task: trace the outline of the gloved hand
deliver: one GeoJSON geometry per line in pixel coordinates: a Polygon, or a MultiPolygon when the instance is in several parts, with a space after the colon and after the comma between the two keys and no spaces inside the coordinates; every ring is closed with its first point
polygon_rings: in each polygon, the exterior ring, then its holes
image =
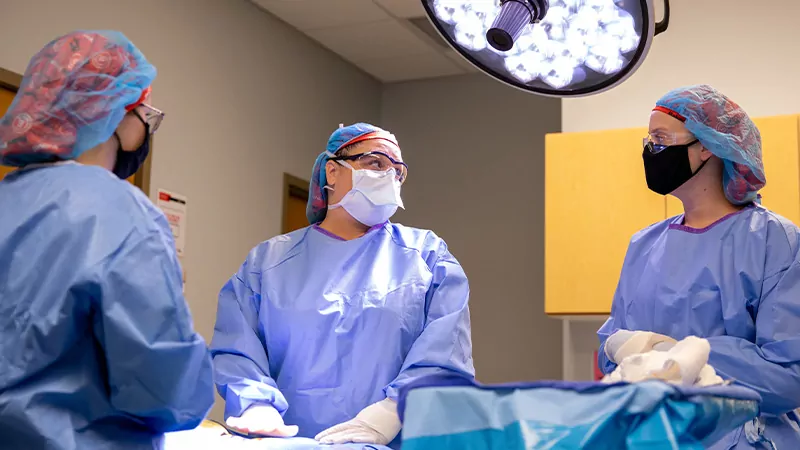
{"type": "Polygon", "coordinates": [[[652,377],[674,383],[686,385],[703,386],[722,383],[723,381],[711,366],[707,364],[710,354],[710,344],[707,340],[693,336],[689,336],[678,343],[666,353],[667,360],[663,364],[660,370],[652,371],[652,377]]]}
{"type": "Polygon", "coordinates": [[[323,444],[365,443],[366,444],[387,445],[397,436],[401,429],[401,424],[397,410],[396,402],[388,398],[373,404],[363,409],[354,419],[332,427],[318,434],[315,439],[323,444]]]}
{"type": "Polygon", "coordinates": [[[653,350],[660,351],[667,351],[675,345],[677,341],[671,337],[652,332],[620,330],[610,336],[606,341],[604,349],[607,357],[613,362],[618,364],[627,357],[632,355],[646,353],[653,350]]]}
{"type": "Polygon", "coordinates": [[[281,415],[272,405],[252,405],[239,417],[229,417],[226,421],[227,426],[243,433],[250,434],[273,437],[293,437],[299,432],[299,426],[286,426],[281,415]]]}
{"type": "Polygon", "coordinates": [[[652,351],[628,356],[620,362],[616,370],[604,378],[602,382],[611,383],[623,381],[628,382],[638,382],[646,380],[657,379],[674,384],[689,386],[708,386],[724,383],[711,366],[707,364],[710,352],[710,345],[707,340],[691,336],[674,345],[669,351],[652,351]]]}

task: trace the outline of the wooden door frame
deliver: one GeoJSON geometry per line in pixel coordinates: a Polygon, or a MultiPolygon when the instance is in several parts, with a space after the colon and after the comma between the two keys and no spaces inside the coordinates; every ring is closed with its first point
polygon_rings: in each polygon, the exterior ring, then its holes
{"type": "MultiPolygon", "coordinates": [[[[142,166],[134,175],[133,184],[145,193],[149,197],[150,186],[151,168],[153,149],[153,138],[151,135],[150,153],[142,166]]],[[[23,77],[22,75],[16,73],[0,67],[0,87],[11,91],[15,93],[19,91],[23,77]]]]}
{"type": "Polygon", "coordinates": [[[282,229],[282,233],[287,233],[288,231],[284,229],[288,216],[288,200],[290,196],[293,196],[293,192],[297,194],[302,193],[307,199],[309,196],[309,182],[300,178],[284,172],[283,182],[284,186],[283,193],[283,211],[281,227],[282,229]]]}
{"type": "Polygon", "coordinates": [[[2,68],[0,68],[0,87],[5,89],[10,90],[16,93],[21,85],[22,77],[21,75],[15,73],[2,68]]]}

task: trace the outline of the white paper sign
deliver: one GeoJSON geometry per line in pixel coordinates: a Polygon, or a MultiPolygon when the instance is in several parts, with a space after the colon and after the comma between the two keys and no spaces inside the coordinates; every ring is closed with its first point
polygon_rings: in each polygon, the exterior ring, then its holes
{"type": "Polygon", "coordinates": [[[186,222],[187,200],[185,196],[173,193],[159,188],[158,192],[157,205],[164,213],[170,226],[176,245],[178,256],[183,256],[185,247],[186,222]]]}

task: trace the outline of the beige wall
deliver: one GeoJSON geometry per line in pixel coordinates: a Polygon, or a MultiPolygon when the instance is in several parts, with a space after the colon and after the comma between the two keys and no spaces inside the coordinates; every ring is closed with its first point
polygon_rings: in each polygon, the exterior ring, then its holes
{"type": "Polygon", "coordinates": [[[545,316],[543,304],[543,243],[544,133],[560,131],[560,100],[526,94],[479,75],[472,75],[389,85],[383,91],[381,122],[397,135],[410,168],[408,181],[402,190],[406,211],[397,214],[396,220],[409,225],[432,229],[446,240],[451,250],[463,265],[470,280],[474,354],[478,378],[485,382],[494,382],[561,378],[561,323],[545,316]]]}
{"type": "Polygon", "coordinates": [[[118,29],[127,35],[160,70],[154,86],[153,103],[168,114],[156,139],[151,189],[164,188],[189,196],[186,266],[188,273],[187,294],[197,329],[209,340],[212,335],[217,292],[255,244],[280,232],[282,205],[282,173],[286,171],[308,180],[314,158],[324,147],[328,134],[341,122],[374,121],[379,116],[380,87],[377,82],[245,0],[70,0],[1,0],[0,9],[0,67],[22,73],[30,57],[52,38],[75,29],[118,29]]]}

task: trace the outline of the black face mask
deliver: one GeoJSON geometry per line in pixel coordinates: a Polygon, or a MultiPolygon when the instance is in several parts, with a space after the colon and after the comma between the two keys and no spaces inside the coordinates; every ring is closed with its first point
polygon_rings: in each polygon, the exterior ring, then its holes
{"type": "Polygon", "coordinates": [[[699,141],[695,140],[687,144],[667,146],[658,153],[653,153],[654,145],[650,142],[644,146],[643,155],[644,166],[647,184],[649,189],[659,194],[664,195],[670,194],[688,181],[700,171],[708,160],[704,161],[693,173],[688,154],[688,148],[699,141]]]}
{"type": "Polygon", "coordinates": [[[137,114],[134,115],[145,125],[145,137],[143,142],[135,151],[126,151],[122,149],[121,141],[115,130],[114,134],[116,137],[119,145],[116,157],[116,162],[112,172],[121,179],[126,179],[135,174],[145,161],[150,151],[150,126],[137,114]]]}

